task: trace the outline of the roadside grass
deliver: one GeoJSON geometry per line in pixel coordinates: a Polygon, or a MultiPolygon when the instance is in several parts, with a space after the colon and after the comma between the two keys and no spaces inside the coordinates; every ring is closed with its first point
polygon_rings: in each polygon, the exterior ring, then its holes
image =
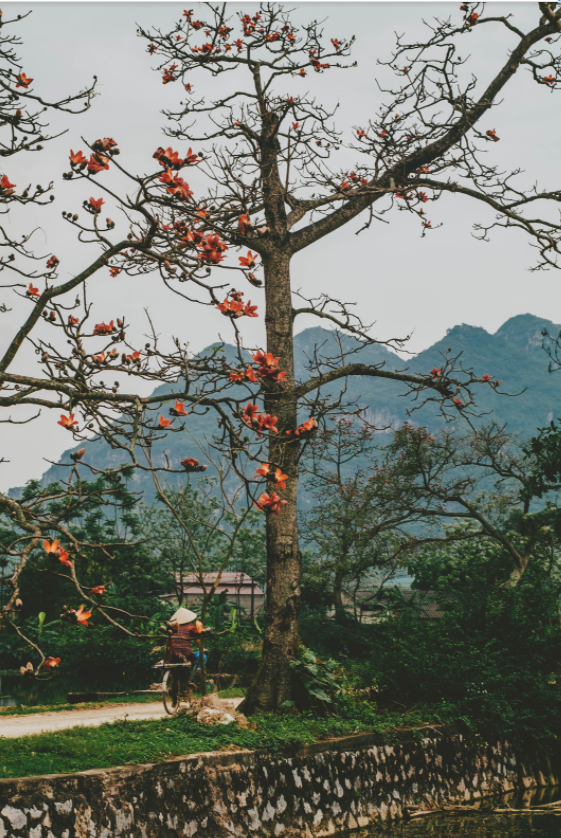
{"type": "Polygon", "coordinates": [[[437,720],[429,713],[424,716],[417,712],[408,716],[386,712],[379,713],[374,706],[363,703],[354,707],[352,715],[320,717],[309,712],[298,715],[259,714],[252,718],[253,729],[241,729],[234,725],[210,727],[200,725],[191,717],[183,716],[153,721],[123,721],[105,724],[95,728],[77,727],[55,732],[17,738],[0,738],[0,778],[21,777],[45,774],[72,773],[85,770],[130,764],[155,763],[174,757],[232,748],[249,749],[264,748],[274,753],[320,740],[368,731],[385,732],[398,728],[419,726],[437,720]]]}

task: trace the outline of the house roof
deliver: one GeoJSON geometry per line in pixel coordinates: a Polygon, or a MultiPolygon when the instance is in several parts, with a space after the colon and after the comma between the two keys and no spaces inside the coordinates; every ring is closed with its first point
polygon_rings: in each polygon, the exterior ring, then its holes
{"type": "MultiPolygon", "coordinates": [[[[220,581],[216,588],[216,594],[226,592],[236,596],[243,595],[251,596],[252,594],[256,596],[262,596],[265,594],[250,576],[241,572],[225,572],[221,574],[220,581]]],[[[200,582],[200,575],[191,573],[189,574],[183,574],[183,593],[189,595],[202,595],[204,592],[200,582]]],[[[219,574],[218,572],[209,572],[202,574],[203,582],[206,588],[212,585],[219,574]]],[[[176,573],[176,580],[179,585],[181,581],[181,575],[176,573]]]]}

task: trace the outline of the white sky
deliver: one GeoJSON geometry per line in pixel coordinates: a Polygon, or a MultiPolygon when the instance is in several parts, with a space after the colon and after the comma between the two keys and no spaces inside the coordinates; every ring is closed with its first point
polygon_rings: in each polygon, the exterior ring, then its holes
{"type": "MultiPolygon", "coordinates": [[[[490,244],[478,243],[471,235],[471,225],[482,218],[482,210],[464,198],[449,196],[429,211],[433,224],[443,221],[445,226],[421,240],[418,225],[403,213],[393,215],[391,226],[379,224],[357,237],[352,224],[294,259],[294,286],[310,293],[325,291],[357,303],[366,321],[377,321],[377,335],[384,339],[414,332],[409,348],[417,353],[442,337],[447,329],[461,322],[481,326],[493,333],[510,316],[529,312],[561,323],[560,275],[555,272],[529,274],[534,255],[525,236],[515,231],[496,231],[490,244]]],[[[50,99],[84,87],[95,73],[99,77],[99,93],[89,113],[50,124],[69,128],[68,134],[46,145],[45,152],[6,160],[5,171],[16,184],[55,182],[57,200],[51,208],[25,210],[25,225],[39,226],[35,242],[36,250],[56,253],[61,260],[61,280],[87,264],[94,251],[76,243],[59,216],[63,209],[77,211],[92,191],[81,184],[62,182],[60,174],[68,169],[68,150],[81,148],[80,137],[114,136],[119,142],[122,163],[130,170],[142,173],[153,170],[152,152],[163,142],[161,108],[177,106],[180,94],[179,85],[162,85],[160,76],[151,70],[145,42],[136,36],[135,23],[169,29],[185,7],[199,11],[200,3],[3,3],[4,17],[34,10],[19,30],[25,44],[18,50],[26,73],[35,79],[34,88],[50,99]]],[[[382,98],[375,81],[383,72],[376,59],[389,57],[395,32],[419,33],[423,18],[461,14],[456,3],[296,3],[295,19],[324,18],[327,37],[357,35],[353,56],[359,67],[296,81],[314,91],[327,105],[340,104],[337,122],[342,131],[367,122],[382,98]]],[[[508,168],[522,167],[526,185],[537,181],[547,189],[561,188],[558,162],[561,128],[559,101],[521,72],[485,128],[496,128],[502,142],[489,145],[489,156],[508,168]]],[[[106,272],[91,284],[90,293],[102,320],[125,314],[138,325],[147,306],[160,331],[180,336],[197,351],[215,340],[224,321],[215,310],[186,311],[162,292],[157,280],[110,279],[106,272]]],[[[43,458],[55,459],[72,441],[51,415],[22,427],[0,425],[0,455],[11,460],[0,467],[0,488],[4,489],[41,475],[47,466],[43,458]]],[[[471,54],[470,67],[485,85],[498,69],[514,40],[482,29],[466,37],[465,56],[471,54]]],[[[27,305],[0,290],[0,301],[13,307],[0,321],[0,350],[17,326],[27,305]]],[[[487,11],[512,12],[521,28],[537,23],[537,3],[487,4],[487,11]]],[[[261,321],[250,321],[245,331],[249,343],[260,343],[261,321]]],[[[230,12],[253,12],[255,4],[230,4],[230,12]]],[[[11,230],[20,230],[20,215],[7,221],[11,230]]],[[[262,292],[250,290],[253,302],[261,303],[262,292]]],[[[297,324],[298,331],[316,323],[309,319],[297,324]]],[[[119,217],[108,201],[108,213],[118,222],[119,217]]],[[[198,93],[204,93],[203,80],[195,79],[198,93]]]]}

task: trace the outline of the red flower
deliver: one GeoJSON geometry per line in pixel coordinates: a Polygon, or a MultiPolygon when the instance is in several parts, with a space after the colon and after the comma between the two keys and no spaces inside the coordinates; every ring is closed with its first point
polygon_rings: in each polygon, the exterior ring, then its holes
{"type": "Polygon", "coordinates": [[[104,585],[100,585],[93,587],[91,590],[91,594],[94,595],[103,596],[106,592],[106,586],[104,585]]]}
{"type": "Polygon", "coordinates": [[[551,75],[542,77],[542,79],[546,84],[550,85],[554,85],[556,81],[556,79],[553,75],[549,74],[551,75]]]}
{"type": "Polygon", "coordinates": [[[256,420],[259,413],[259,407],[250,402],[244,407],[243,420],[247,424],[253,424],[256,420]]]}
{"type": "Polygon", "coordinates": [[[479,13],[473,12],[468,16],[467,20],[468,26],[472,26],[476,25],[479,17],[479,13]]]}
{"type": "Polygon", "coordinates": [[[250,317],[258,317],[257,313],[257,305],[252,306],[250,301],[249,300],[243,311],[243,315],[250,317]]]}
{"type": "Polygon", "coordinates": [[[90,197],[89,202],[90,207],[94,210],[95,213],[101,213],[101,208],[104,203],[104,198],[95,199],[92,197],[90,197]]]}
{"type": "Polygon", "coordinates": [[[249,364],[245,373],[245,377],[252,383],[257,383],[257,378],[255,372],[251,366],[249,364]]]}
{"type": "Polygon", "coordinates": [[[174,416],[185,416],[189,415],[184,406],[184,402],[180,401],[176,399],[174,408],[170,408],[170,414],[174,416]]]}
{"type": "Polygon", "coordinates": [[[47,554],[51,554],[57,557],[66,551],[61,546],[59,539],[52,541],[52,543],[47,540],[43,540],[43,546],[47,554]]]}
{"type": "Polygon", "coordinates": [[[104,170],[109,170],[109,159],[106,157],[98,154],[94,154],[89,158],[87,169],[90,174],[96,174],[104,170]]]}
{"type": "Polygon", "coordinates": [[[258,255],[251,252],[252,251],[248,249],[247,256],[243,257],[239,257],[239,261],[242,266],[248,269],[253,269],[256,265],[256,261],[255,261],[258,257],[258,255]]]}
{"type": "Polygon", "coordinates": [[[43,664],[46,668],[51,669],[58,667],[61,661],[60,657],[54,658],[56,657],[49,656],[44,662],[44,664],[43,664]]]}
{"type": "Polygon", "coordinates": [[[55,254],[48,259],[46,264],[48,268],[52,270],[56,268],[59,263],[59,259],[55,254]]]}
{"type": "Polygon", "coordinates": [[[299,438],[304,438],[314,433],[318,428],[318,424],[316,420],[312,417],[303,423],[293,431],[288,430],[286,433],[289,435],[293,435],[299,438]]]}
{"type": "Polygon", "coordinates": [[[272,513],[277,516],[280,512],[282,507],[287,504],[287,500],[282,500],[276,492],[272,492],[271,494],[267,493],[263,493],[255,504],[255,506],[263,511],[272,513]]]}
{"type": "Polygon", "coordinates": [[[342,49],[342,45],[340,41],[339,40],[335,38],[336,39],[331,39],[331,42],[336,51],[338,52],[342,49]]]}
{"type": "Polygon", "coordinates": [[[198,459],[189,457],[181,461],[181,466],[188,472],[202,472],[207,469],[207,465],[199,465],[198,459]]]}
{"type": "Polygon", "coordinates": [[[114,322],[112,319],[108,325],[104,322],[95,325],[94,330],[94,335],[104,335],[111,334],[115,329],[114,322]]]}
{"type": "Polygon", "coordinates": [[[110,276],[114,278],[121,272],[121,268],[113,266],[109,268],[110,276]]]}
{"type": "Polygon", "coordinates": [[[292,127],[295,131],[299,129],[300,127],[300,126],[299,122],[292,122],[292,127]]]}
{"type": "Polygon", "coordinates": [[[40,293],[38,288],[36,287],[31,283],[30,284],[26,292],[27,295],[31,297],[38,297],[40,293]]]}
{"type": "Polygon", "coordinates": [[[88,161],[82,151],[74,152],[72,149],[70,152],[70,160],[71,166],[79,166],[82,170],[86,166],[88,161]]]}
{"type": "Polygon", "coordinates": [[[81,605],[77,611],[71,611],[75,618],[77,623],[81,625],[88,626],[88,620],[92,616],[91,612],[85,611],[84,605],[81,605]]]}
{"type": "Polygon", "coordinates": [[[231,371],[229,375],[229,380],[234,383],[238,383],[242,381],[245,377],[245,375],[244,371],[231,371]]]}
{"type": "Polygon", "coordinates": [[[428,201],[429,199],[426,193],[421,191],[417,192],[417,197],[418,197],[420,201],[424,203],[428,201]]]}
{"type": "Polygon", "coordinates": [[[239,226],[241,234],[244,235],[247,227],[252,228],[253,226],[250,220],[249,213],[239,215],[239,226]]]}
{"type": "Polygon", "coordinates": [[[276,468],[274,475],[275,484],[280,490],[286,489],[286,480],[288,479],[288,475],[284,474],[280,468],[276,468]]]}
{"type": "Polygon", "coordinates": [[[260,468],[256,470],[255,474],[264,477],[268,477],[270,472],[270,466],[268,463],[264,463],[260,468]]]}
{"type": "Polygon", "coordinates": [[[147,49],[148,53],[151,55],[152,55],[156,52],[158,48],[157,45],[153,44],[150,44],[147,49]]]}
{"type": "Polygon", "coordinates": [[[71,567],[72,567],[72,562],[69,558],[68,552],[64,551],[58,557],[60,562],[65,565],[71,567]]]}
{"type": "Polygon", "coordinates": [[[0,190],[4,195],[8,195],[12,194],[16,185],[10,182],[7,175],[3,175],[0,179],[0,190]]]}
{"type": "Polygon", "coordinates": [[[193,91],[193,86],[191,83],[187,83],[183,85],[185,89],[188,93],[192,93],[193,91]]]}
{"type": "Polygon", "coordinates": [[[160,417],[159,424],[160,428],[166,428],[171,424],[172,420],[164,418],[161,414],[160,417]]]}
{"type": "Polygon", "coordinates": [[[441,369],[435,367],[430,371],[429,375],[434,378],[441,377],[442,373],[441,369]]]}
{"type": "MultiPolygon", "coordinates": [[[[270,415],[271,414],[262,413],[259,418],[260,431],[263,430],[267,430],[273,433],[277,433],[278,431],[276,424],[278,421],[278,417],[270,415]]],[[[261,433],[258,433],[258,436],[261,436],[261,433]]]]}
{"type": "Polygon", "coordinates": [[[366,132],[362,129],[358,129],[356,133],[358,138],[362,138],[366,136],[366,132]]]}
{"type": "Polygon", "coordinates": [[[483,375],[481,379],[481,381],[486,382],[492,380],[493,376],[487,375],[483,375]]]}
{"type": "Polygon", "coordinates": [[[33,79],[26,76],[22,70],[17,76],[17,81],[16,88],[22,87],[26,90],[33,81],[33,79]]]}
{"type": "Polygon", "coordinates": [[[455,397],[454,402],[458,407],[460,407],[464,406],[464,402],[460,399],[455,397]]]}
{"type": "Polygon", "coordinates": [[[66,414],[61,414],[61,417],[57,424],[61,425],[64,429],[73,430],[74,427],[78,425],[78,421],[74,419],[74,413],[72,413],[68,416],[64,415],[66,414]]]}
{"type": "Polygon", "coordinates": [[[68,322],[70,326],[74,326],[79,324],[80,321],[79,318],[69,315],[68,322]]]}
{"type": "Polygon", "coordinates": [[[298,73],[298,74],[300,77],[304,77],[306,76],[306,72],[304,68],[301,68],[298,73]]]}
{"type": "Polygon", "coordinates": [[[117,147],[117,142],[113,139],[108,137],[104,137],[106,138],[96,140],[93,144],[94,151],[98,152],[102,151],[106,152],[110,152],[112,149],[117,147]]]}
{"type": "Polygon", "coordinates": [[[496,129],[491,129],[493,130],[487,130],[486,132],[486,136],[491,139],[491,140],[496,142],[500,140],[496,133],[496,129]]]}

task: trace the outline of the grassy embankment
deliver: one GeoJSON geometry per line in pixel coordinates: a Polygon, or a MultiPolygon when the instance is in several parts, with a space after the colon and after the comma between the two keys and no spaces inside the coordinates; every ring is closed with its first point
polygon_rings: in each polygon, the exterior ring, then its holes
{"type": "Polygon", "coordinates": [[[207,727],[186,716],[150,721],[122,721],[94,728],[77,727],[55,732],[12,739],[0,737],[0,778],[18,777],[57,773],[71,773],[94,768],[102,768],[134,763],[148,763],[161,762],[172,757],[231,748],[250,749],[265,748],[275,752],[329,738],[367,731],[383,732],[402,727],[419,726],[437,719],[416,713],[405,716],[390,712],[378,713],[372,705],[356,704],[350,713],[343,716],[321,718],[311,713],[279,716],[264,714],[252,718],[253,729],[243,730],[234,725],[228,726],[207,727]]]}

